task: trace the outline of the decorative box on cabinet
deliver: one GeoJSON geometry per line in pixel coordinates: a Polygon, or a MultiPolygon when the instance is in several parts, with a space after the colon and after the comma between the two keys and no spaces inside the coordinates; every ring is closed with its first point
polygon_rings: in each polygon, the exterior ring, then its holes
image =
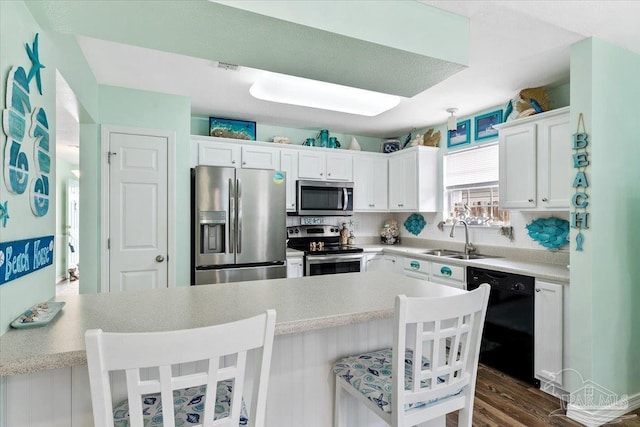
{"type": "Polygon", "coordinates": [[[438,148],[419,146],[389,154],[389,211],[409,211],[434,212],[439,211],[438,148]]]}
{"type": "Polygon", "coordinates": [[[499,130],[500,160],[500,208],[505,209],[542,210],[546,209],[561,210],[568,210],[571,185],[571,133],[569,127],[569,106],[522,119],[498,125],[499,130]]]}
{"type": "Polygon", "coordinates": [[[538,379],[562,386],[563,382],[562,370],[563,366],[563,285],[542,281],[536,279],[534,301],[534,376],[538,379]]]}
{"type": "Polygon", "coordinates": [[[353,157],[354,199],[354,211],[386,211],[388,208],[388,165],[386,156],[375,153],[355,153],[353,157]]]}

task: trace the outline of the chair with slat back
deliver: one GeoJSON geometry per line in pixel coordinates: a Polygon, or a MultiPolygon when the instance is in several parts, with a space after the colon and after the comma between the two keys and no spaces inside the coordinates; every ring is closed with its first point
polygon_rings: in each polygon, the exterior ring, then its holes
{"type": "Polygon", "coordinates": [[[345,391],[363,403],[392,427],[423,425],[445,425],[445,415],[458,410],[458,425],[471,427],[479,352],[490,288],[486,283],[476,290],[458,295],[434,298],[407,297],[403,295],[396,296],[395,304],[393,348],[380,350],[341,359],[334,364],[333,372],[336,376],[334,427],[345,427],[347,415],[345,408],[345,391]]]}
{"type": "Polygon", "coordinates": [[[156,426],[173,427],[177,425],[210,427],[247,425],[261,427],[265,424],[266,399],[276,316],[274,309],[260,315],[225,324],[191,329],[161,332],[125,333],[106,333],[99,329],[87,330],[85,339],[95,427],[143,427],[156,426]],[[126,381],[127,399],[113,407],[111,373],[124,370],[126,381]],[[186,375],[176,375],[180,365],[197,362],[206,367],[186,375]],[[157,369],[155,377],[144,381],[140,370],[157,369]],[[248,353],[255,354],[255,369],[247,369],[248,353]],[[250,408],[246,409],[243,392],[251,394],[250,408]],[[243,391],[246,383],[254,385],[243,391]]]}

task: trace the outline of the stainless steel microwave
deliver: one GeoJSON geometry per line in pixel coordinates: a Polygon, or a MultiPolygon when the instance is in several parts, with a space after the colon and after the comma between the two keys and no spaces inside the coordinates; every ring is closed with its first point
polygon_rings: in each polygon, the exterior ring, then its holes
{"type": "Polygon", "coordinates": [[[335,182],[303,180],[298,180],[296,187],[296,204],[297,208],[295,214],[301,216],[305,215],[328,216],[347,216],[353,214],[353,182],[335,182]]]}

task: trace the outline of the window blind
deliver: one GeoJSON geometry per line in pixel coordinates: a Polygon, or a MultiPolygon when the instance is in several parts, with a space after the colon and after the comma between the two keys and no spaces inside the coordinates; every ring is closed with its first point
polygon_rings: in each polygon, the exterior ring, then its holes
{"type": "Polygon", "coordinates": [[[444,187],[448,189],[467,187],[466,188],[491,185],[497,185],[499,177],[499,165],[498,144],[493,144],[479,148],[470,150],[460,151],[449,154],[444,157],[444,187]]]}

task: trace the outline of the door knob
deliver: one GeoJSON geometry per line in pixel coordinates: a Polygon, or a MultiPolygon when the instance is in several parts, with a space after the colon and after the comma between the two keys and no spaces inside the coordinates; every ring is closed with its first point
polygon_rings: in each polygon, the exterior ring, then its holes
{"type": "Polygon", "coordinates": [[[546,198],[542,198],[543,203],[544,202],[547,202],[549,200],[546,198]]]}
{"type": "Polygon", "coordinates": [[[156,259],[156,262],[160,263],[164,261],[165,257],[161,255],[157,255],[159,256],[156,256],[155,261],[156,259]]]}

